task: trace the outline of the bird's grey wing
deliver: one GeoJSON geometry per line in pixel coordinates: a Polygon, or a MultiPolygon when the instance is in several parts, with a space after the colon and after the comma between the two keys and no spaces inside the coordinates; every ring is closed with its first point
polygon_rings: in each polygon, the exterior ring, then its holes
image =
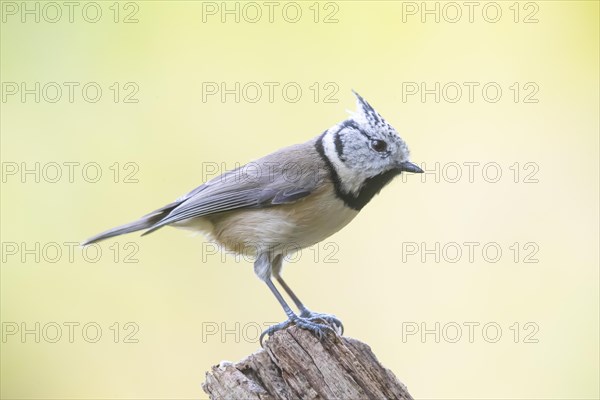
{"type": "Polygon", "coordinates": [[[165,217],[152,226],[144,235],[152,232],[163,226],[188,219],[244,208],[255,208],[268,207],[295,202],[311,194],[322,179],[322,170],[310,152],[314,148],[306,143],[281,150],[252,163],[215,178],[180,198],[181,203],[176,207],[165,217]],[[294,175],[288,172],[294,168],[294,175]],[[251,164],[252,168],[245,168],[251,164]]]}

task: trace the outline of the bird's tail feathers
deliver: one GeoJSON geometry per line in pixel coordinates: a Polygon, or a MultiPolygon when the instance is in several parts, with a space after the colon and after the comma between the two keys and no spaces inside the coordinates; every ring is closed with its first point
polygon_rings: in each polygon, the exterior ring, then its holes
{"type": "Polygon", "coordinates": [[[81,243],[81,246],[85,246],[94,243],[113,237],[128,233],[150,228],[169,214],[180,202],[175,202],[167,205],[144,216],[137,220],[108,230],[98,234],[88,239],[81,243]]]}

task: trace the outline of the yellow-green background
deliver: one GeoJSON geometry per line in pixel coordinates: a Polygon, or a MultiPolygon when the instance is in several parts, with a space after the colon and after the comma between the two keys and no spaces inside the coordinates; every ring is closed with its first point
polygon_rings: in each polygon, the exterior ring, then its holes
{"type": "MultiPolygon", "coordinates": [[[[93,185],[77,177],[74,183],[21,182],[13,177],[2,185],[2,242],[77,242],[99,231],[133,219],[168,202],[201,183],[203,161],[246,162],[282,146],[307,140],[345,117],[345,110],[355,108],[351,88],[365,96],[410,144],[414,162],[498,162],[503,168],[503,180],[493,185],[477,176],[475,182],[396,181],[368,206],[353,223],[329,240],[338,244],[337,263],[314,262],[312,253],[286,269],[286,278],[312,309],[336,313],[345,323],[346,334],[369,343],[384,365],[394,371],[416,398],[599,398],[598,297],[598,108],[598,1],[540,1],[536,24],[514,23],[506,2],[500,23],[486,23],[477,11],[474,23],[420,22],[417,15],[402,23],[402,2],[338,2],[337,24],[312,23],[308,2],[301,5],[305,15],[298,24],[287,23],[276,13],[275,23],[220,22],[216,16],[203,23],[200,1],[139,1],[138,24],[113,23],[108,3],[100,3],[105,14],[98,24],[86,23],[77,13],[75,23],[22,22],[11,16],[1,27],[1,81],[6,82],[98,81],[105,90],[100,102],[55,103],[9,100],[1,104],[2,162],[98,162],[105,169],[115,162],[136,162],[140,167],[137,184],[112,183],[108,177],[93,185]],[[502,100],[492,105],[477,97],[474,102],[401,101],[402,82],[498,81],[504,90],[502,100]],[[500,262],[451,263],[400,259],[401,242],[499,242],[505,254],[500,262]],[[274,103],[202,101],[201,82],[299,82],[305,93],[295,105],[277,97],[274,103]],[[464,337],[457,343],[401,339],[402,322],[433,323],[496,322],[503,328],[502,340],[492,345],[478,334],[472,344],[464,337]],[[107,88],[113,81],[139,84],[138,104],[113,103],[107,88]],[[514,82],[537,82],[538,104],[513,103],[508,87],[514,82]],[[538,184],[514,184],[509,166],[515,162],[539,164],[538,184]],[[513,243],[538,242],[538,264],[514,263],[508,248],[513,243]],[[313,102],[307,88],[314,82],[336,82],[338,103],[313,102]],[[538,324],[537,343],[514,343],[509,328],[514,322],[538,324]]],[[[107,242],[101,263],[62,260],[56,263],[21,262],[14,256],[1,266],[2,322],[98,322],[105,332],[99,343],[89,344],[76,335],[75,342],[42,343],[10,337],[1,347],[1,393],[3,398],[205,398],[200,386],[206,370],[223,359],[235,361],[258,349],[258,343],[212,337],[202,343],[202,324],[267,323],[285,317],[271,294],[253,275],[251,263],[213,257],[202,263],[202,238],[169,228],[140,239],[136,234],[117,240],[121,245],[132,240],[139,244],[138,264],[112,263],[107,242]],[[108,326],[131,321],[140,325],[137,344],[113,343],[108,326]]]]}

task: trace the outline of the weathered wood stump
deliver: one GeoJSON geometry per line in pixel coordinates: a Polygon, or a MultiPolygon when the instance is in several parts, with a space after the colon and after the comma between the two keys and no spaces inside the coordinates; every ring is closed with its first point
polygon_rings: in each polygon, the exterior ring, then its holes
{"type": "Polygon", "coordinates": [[[405,386],[397,379],[393,373],[380,364],[368,345],[351,338],[330,335],[321,342],[309,332],[293,326],[277,333],[265,342],[265,347],[236,364],[224,361],[207,372],[203,389],[213,399],[252,400],[332,399],[341,400],[378,399],[412,399],[405,386]]]}

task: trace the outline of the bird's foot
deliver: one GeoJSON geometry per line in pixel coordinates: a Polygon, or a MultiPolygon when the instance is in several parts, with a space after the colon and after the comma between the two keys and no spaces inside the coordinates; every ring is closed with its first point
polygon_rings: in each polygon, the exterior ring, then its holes
{"type": "Polygon", "coordinates": [[[306,318],[302,316],[295,316],[281,323],[271,326],[261,333],[260,340],[261,347],[263,347],[263,339],[265,335],[272,336],[276,332],[284,329],[288,327],[293,324],[299,327],[299,328],[307,330],[311,332],[321,341],[329,332],[335,333],[331,327],[327,325],[314,322],[311,318],[306,318]]]}
{"type": "Polygon", "coordinates": [[[328,324],[334,328],[340,335],[343,335],[344,327],[342,323],[336,316],[331,314],[319,313],[311,311],[307,309],[305,309],[301,312],[300,317],[305,318],[312,322],[318,321],[322,321],[328,324]]]}

